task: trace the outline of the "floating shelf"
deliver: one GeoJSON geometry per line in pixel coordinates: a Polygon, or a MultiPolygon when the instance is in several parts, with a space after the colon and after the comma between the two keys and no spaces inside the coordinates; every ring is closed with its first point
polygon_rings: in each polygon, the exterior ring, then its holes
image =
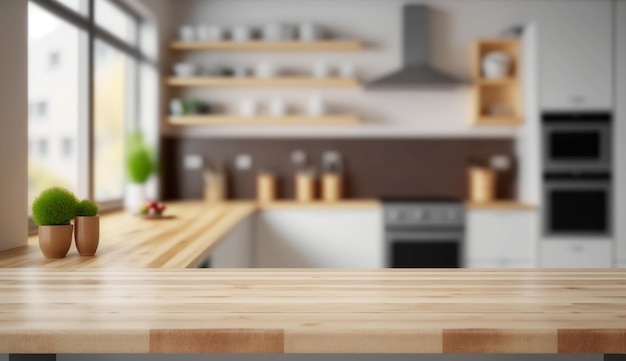
{"type": "Polygon", "coordinates": [[[474,125],[481,126],[517,126],[523,124],[523,119],[519,117],[509,117],[487,116],[481,116],[475,120],[474,125]]]}
{"type": "Polygon", "coordinates": [[[213,51],[357,51],[363,49],[363,45],[360,41],[346,40],[331,40],[327,41],[304,42],[300,41],[278,41],[274,42],[264,41],[255,41],[241,42],[229,41],[207,42],[174,42],[170,44],[170,48],[174,50],[213,51]]]}
{"type": "Polygon", "coordinates": [[[296,115],[280,117],[243,117],[228,115],[199,115],[169,116],[169,123],[175,125],[348,125],[360,123],[357,115],[343,114],[330,115],[319,117],[312,117],[296,115]]]}
{"type": "Polygon", "coordinates": [[[172,77],[167,80],[167,84],[171,86],[188,87],[326,87],[349,88],[359,87],[360,83],[357,78],[323,78],[301,77],[254,78],[211,77],[189,77],[185,78],[177,77],[172,77]]]}
{"type": "Polygon", "coordinates": [[[493,79],[484,78],[480,78],[477,80],[477,84],[483,86],[487,86],[508,85],[513,85],[517,83],[517,79],[515,78],[493,79]]]}

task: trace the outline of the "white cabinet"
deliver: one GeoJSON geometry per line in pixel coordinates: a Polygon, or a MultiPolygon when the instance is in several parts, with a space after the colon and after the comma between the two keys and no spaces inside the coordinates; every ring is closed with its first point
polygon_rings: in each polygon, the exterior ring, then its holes
{"type": "Polygon", "coordinates": [[[613,242],[610,240],[542,240],[540,250],[540,266],[544,268],[611,268],[613,265],[613,242]]]}
{"type": "Polygon", "coordinates": [[[626,222],[622,221],[626,218],[626,182],[626,67],[623,65],[626,64],[626,2],[619,0],[616,4],[617,23],[616,40],[616,64],[620,64],[616,68],[616,96],[614,130],[614,146],[615,166],[614,170],[615,174],[614,182],[615,200],[615,213],[614,218],[616,245],[616,252],[618,264],[623,268],[626,268],[626,222]]]}
{"type": "Polygon", "coordinates": [[[535,248],[537,237],[537,212],[533,210],[493,210],[481,209],[479,210],[469,210],[467,218],[467,231],[465,247],[465,266],[472,268],[520,268],[533,267],[535,263],[535,248]]]}
{"type": "Polygon", "coordinates": [[[232,230],[228,234],[222,238],[212,251],[207,260],[209,262],[206,266],[213,268],[245,268],[252,267],[253,255],[253,235],[252,228],[253,222],[252,220],[254,216],[250,216],[242,221],[232,230]]]}
{"type": "Polygon", "coordinates": [[[583,1],[571,4],[580,10],[568,12],[568,18],[557,21],[546,17],[538,26],[539,42],[540,90],[541,108],[545,110],[608,109],[612,107],[613,65],[613,3],[609,1],[583,1]]]}
{"type": "Polygon", "coordinates": [[[256,266],[264,268],[281,268],[285,267],[302,268],[316,267],[325,268],[383,268],[383,237],[382,214],[381,209],[334,209],[330,207],[310,209],[299,208],[279,209],[267,209],[260,212],[257,217],[256,234],[256,266]]]}

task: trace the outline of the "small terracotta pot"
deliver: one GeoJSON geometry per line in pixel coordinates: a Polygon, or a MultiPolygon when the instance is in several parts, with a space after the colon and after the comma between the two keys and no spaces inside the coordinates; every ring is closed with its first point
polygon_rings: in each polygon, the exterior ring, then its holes
{"type": "Polygon", "coordinates": [[[53,259],[64,258],[68,252],[72,242],[72,237],[73,225],[47,225],[45,226],[39,226],[39,245],[42,252],[46,258],[53,259]]]}
{"type": "Polygon", "coordinates": [[[82,256],[93,256],[96,252],[99,242],[99,216],[79,216],[74,218],[75,233],[74,231],[75,242],[78,252],[82,256]]]}

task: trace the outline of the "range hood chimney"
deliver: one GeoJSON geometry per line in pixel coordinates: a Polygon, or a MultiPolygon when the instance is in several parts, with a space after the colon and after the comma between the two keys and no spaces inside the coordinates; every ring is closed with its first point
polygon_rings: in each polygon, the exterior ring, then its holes
{"type": "Polygon", "coordinates": [[[458,77],[445,73],[436,69],[429,64],[429,43],[428,20],[429,10],[426,5],[405,5],[403,11],[403,65],[401,69],[378,79],[371,81],[366,86],[371,89],[411,89],[429,87],[446,87],[461,86],[467,84],[467,81],[458,77]]]}

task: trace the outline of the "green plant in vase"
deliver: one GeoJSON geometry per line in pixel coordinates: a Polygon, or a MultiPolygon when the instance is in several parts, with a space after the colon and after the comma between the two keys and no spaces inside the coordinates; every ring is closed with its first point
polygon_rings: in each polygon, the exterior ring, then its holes
{"type": "Polygon", "coordinates": [[[39,245],[42,252],[47,259],[64,258],[69,250],[71,245],[73,226],[69,223],[76,215],[78,201],[75,195],[68,190],[60,187],[53,187],[44,191],[34,200],[32,208],[33,220],[39,225],[39,245]]]}
{"type": "Polygon", "coordinates": [[[76,216],[74,219],[74,224],[75,230],[74,234],[75,238],[75,243],[78,251],[81,256],[94,256],[97,250],[99,242],[99,227],[98,206],[94,203],[86,199],[77,204],[76,216]]]}
{"type": "Polygon", "coordinates": [[[127,210],[134,212],[138,212],[140,208],[145,202],[146,198],[145,193],[145,184],[157,170],[157,165],[153,149],[146,145],[144,138],[141,132],[136,131],[130,134],[127,139],[126,146],[126,167],[127,177],[130,182],[126,192],[125,203],[127,210]]]}

